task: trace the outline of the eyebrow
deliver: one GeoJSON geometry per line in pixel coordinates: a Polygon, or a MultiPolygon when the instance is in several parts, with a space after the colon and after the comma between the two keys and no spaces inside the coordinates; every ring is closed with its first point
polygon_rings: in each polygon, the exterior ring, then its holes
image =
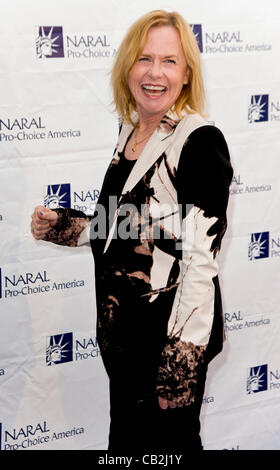
{"type": "MultiPolygon", "coordinates": [[[[167,55],[159,56],[162,58],[178,58],[178,56],[174,54],[169,54],[171,55],[167,55]]],[[[153,56],[148,53],[143,52],[138,56],[142,56],[151,57],[153,56]]]]}

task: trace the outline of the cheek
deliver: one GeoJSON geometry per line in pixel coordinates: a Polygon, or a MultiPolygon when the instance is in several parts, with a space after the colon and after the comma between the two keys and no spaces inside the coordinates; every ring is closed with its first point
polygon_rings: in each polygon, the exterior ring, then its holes
{"type": "Polygon", "coordinates": [[[181,89],[182,90],[184,83],[187,79],[187,75],[185,72],[181,72],[183,73],[178,74],[175,76],[174,76],[172,81],[174,89],[175,89],[180,93],[181,89]]]}
{"type": "Polygon", "coordinates": [[[179,95],[183,87],[183,81],[179,78],[178,77],[173,80],[172,79],[171,86],[172,94],[175,95],[179,95]]]}
{"type": "Polygon", "coordinates": [[[128,81],[133,82],[135,82],[140,79],[139,78],[141,75],[141,68],[139,63],[136,63],[131,69],[128,75],[128,81]]]}
{"type": "Polygon", "coordinates": [[[127,80],[128,86],[129,88],[132,93],[135,92],[137,85],[138,81],[137,72],[136,74],[134,69],[132,72],[131,70],[128,76],[128,82],[127,80]]]}

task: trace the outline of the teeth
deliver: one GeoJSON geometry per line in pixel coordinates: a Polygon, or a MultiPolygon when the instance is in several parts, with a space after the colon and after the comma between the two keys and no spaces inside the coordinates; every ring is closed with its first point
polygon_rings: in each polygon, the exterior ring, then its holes
{"type": "Polygon", "coordinates": [[[144,91],[145,91],[147,95],[154,96],[160,96],[164,94],[167,88],[163,86],[151,85],[142,85],[144,91]]]}
{"type": "Polygon", "coordinates": [[[154,91],[164,91],[166,88],[167,87],[157,86],[152,85],[146,86],[147,85],[143,86],[144,89],[154,91]]]}

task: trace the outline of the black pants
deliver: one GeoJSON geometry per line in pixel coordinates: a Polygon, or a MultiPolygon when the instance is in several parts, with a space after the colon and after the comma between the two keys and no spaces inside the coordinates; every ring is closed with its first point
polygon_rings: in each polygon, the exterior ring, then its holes
{"type": "Polygon", "coordinates": [[[165,410],[161,409],[158,404],[158,399],[155,393],[151,393],[143,400],[137,399],[137,391],[132,389],[130,385],[123,387],[124,383],[119,382],[124,377],[114,378],[110,380],[111,419],[108,451],[113,455],[122,455],[150,453],[176,453],[182,454],[202,450],[200,435],[200,422],[199,418],[204,390],[206,370],[205,368],[200,377],[197,390],[195,402],[185,407],[169,408],[165,410]]]}
{"type": "Polygon", "coordinates": [[[111,419],[108,451],[115,455],[126,455],[156,452],[165,453],[182,453],[201,450],[200,429],[200,422],[199,417],[204,390],[207,366],[202,367],[199,374],[194,403],[183,407],[163,410],[159,407],[158,398],[155,392],[161,353],[167,338],[167,324],[173,300],[166,295],[157,300],[152,304],[129,301],[123,304],[128,308],[123,307],[119,313],[119,323],[111,334],[111,344],[116,344],[115,348],[109,353],[106,349],[102,349],[102,356],[110,381],[110,409],[111,419]]]}

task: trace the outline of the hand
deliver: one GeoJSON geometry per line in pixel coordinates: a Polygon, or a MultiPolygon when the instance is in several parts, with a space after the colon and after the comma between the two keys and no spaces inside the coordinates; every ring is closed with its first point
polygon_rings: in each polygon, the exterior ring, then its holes
{"type": "Polygon", "coordinates": [[[58,214],[54,211],[43,206],[37,206],[34,211],[31,217],[32,218],[31,225],[31,232],[34,238],[37,240],[43,239],[48,231],[57,223],[58,218],[58,214]]]}
{"type": "Polygon", "coordinates": [[[178,407],[176,403],[169,400],[163,398],[159,396],[158,398],[158,402],[161,409],[174,408],[178,407]]]}

